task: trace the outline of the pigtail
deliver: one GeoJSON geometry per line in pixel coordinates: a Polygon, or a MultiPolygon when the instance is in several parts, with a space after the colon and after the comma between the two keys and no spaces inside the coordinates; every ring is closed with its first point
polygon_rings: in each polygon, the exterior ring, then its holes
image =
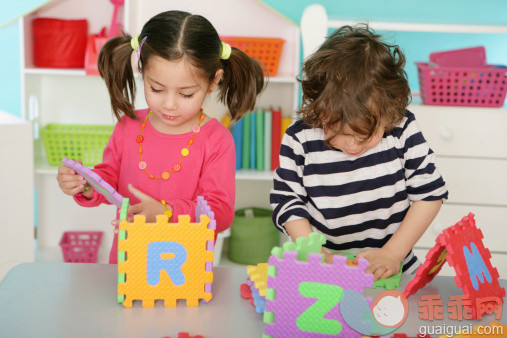
{"type": "Polygon", "coordinates": [[[231,54],[229,58],[225,60],[221,60],[224,73],[219,84],[220,91],[219,100],[227,105],[233,121],[237,121],[245,114],[254,109],[257,95],[264,89],[264,74],[260,64],[254,59],[250,57],[239,49],[232,47],[231,54]]]}
{"type": "Polygon", "coordinates": [[[104,80],[108,89],[110,97],[112,110],[116,118],[120,120],[123,114],[133,119],[138,119],[136,115],[134,106],[135,98],[136,88],[133,70],[131,62],[131,55],[133,51],[131,44],[131,37],[125,33],[121,36],[118,36],[108,40],[101,50],[98,57],[98,67],[100,75],[104,80]]]}

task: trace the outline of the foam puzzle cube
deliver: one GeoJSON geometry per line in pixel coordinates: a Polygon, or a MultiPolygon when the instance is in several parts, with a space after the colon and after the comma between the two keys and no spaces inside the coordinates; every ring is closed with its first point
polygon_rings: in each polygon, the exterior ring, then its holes
{"type": "Polygon", "coordinates": [[[142,307],[153,307],[155,300],[163,300],[166,307],[176,307],[178,299],[186,299],[186,306],[198,306],[200,298],[207,302],[212,299],[211,286],[213,279],[212,265],[213,261],[214,237],[216,222],[211,220],[206,214],[199,215],[199,222],[191,223],[190,215],[179,215],[177,223],[169,223],[167,215],[157,215],[155,223],[147,223],[144,216],[136,215],[133,222],[128,222],[125,218],[120,222],[118,242],[118,302],[127,307],[131,307],[134,300],[142,301],[142,307]]]}

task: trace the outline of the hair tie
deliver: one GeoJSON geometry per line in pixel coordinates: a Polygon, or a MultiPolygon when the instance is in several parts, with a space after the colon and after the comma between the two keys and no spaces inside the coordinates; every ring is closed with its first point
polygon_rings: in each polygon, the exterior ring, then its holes
{"type": "Polygon", "coordinates": [[[229,58],[231,54],[232,50],[231,46],[228,43],[222,42],[221,41],[222,47],[220,58],[224,60],[230,59],[229,58]]]}
{"type": "Polygon", "coordinates": [[[137,36],[132,37],[131,42],[131,46],[133,50],[137,51],[137,49],[139,46],[139,39],[140,35],[135,35],[137,36]]]}
{"type": "Polygon", "coordinates": [[[141,55],[141,50],[143,45],[147,38],[147,36],[145,36],[142,40],[140,44],[139,41],[140,35],[141,34],[137,35],[131,39],[131,46],[133,50],[137,52],[138,59],[140,59],[141,55]]]}

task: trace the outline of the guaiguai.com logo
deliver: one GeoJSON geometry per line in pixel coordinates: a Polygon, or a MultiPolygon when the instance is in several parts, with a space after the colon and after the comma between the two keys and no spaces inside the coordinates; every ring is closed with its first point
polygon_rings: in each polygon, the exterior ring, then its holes
{"type": "Polygon", "coordinates": [[[402,325],[406,318],[408,313],[408,302],[401,292],[396,290],[383,291],[373,302],[370,306],[364,296],[355,290],[345,289],[342,300],[340,304],[340,312],[346,324],[356,331],[364,335],[373,336],[385,335],[395,330],[402,325]]]}

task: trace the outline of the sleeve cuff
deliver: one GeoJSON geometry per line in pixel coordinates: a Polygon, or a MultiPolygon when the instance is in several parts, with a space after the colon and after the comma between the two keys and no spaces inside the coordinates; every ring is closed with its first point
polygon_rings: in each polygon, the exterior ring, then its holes
{"type": "Polygon", "coordinates": [[[78,205],[85,207],[94,207],[99,205],[103,203],[107,204],[111,204],[100,194],[95,190],[94,189],[92,199],[88,199],[80,193],[73,196],[74,199],[78,205]]]}

